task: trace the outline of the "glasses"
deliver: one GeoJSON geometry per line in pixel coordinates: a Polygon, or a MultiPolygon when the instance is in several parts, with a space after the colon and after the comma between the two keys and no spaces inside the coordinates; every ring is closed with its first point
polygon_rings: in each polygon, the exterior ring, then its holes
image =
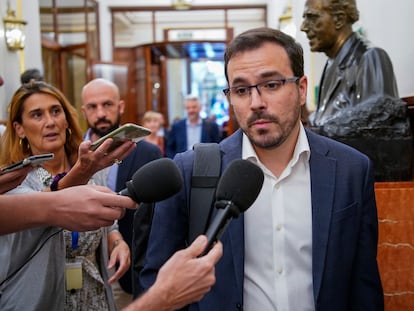
{"type": "Polygon", "coordinates": [[[256,88],[257,91],[260,96],[268,96],[272,95],[282,86],[289,82],[296,82],[301,78],[297,77],[289,77],[291,78],[278,79],[267,81],[262,82],[255,85],[230,87],[222,90],[225,95],[233,97],[233,100],[244,100],[250,97],[252,92],[252,88],[256,88]]]}

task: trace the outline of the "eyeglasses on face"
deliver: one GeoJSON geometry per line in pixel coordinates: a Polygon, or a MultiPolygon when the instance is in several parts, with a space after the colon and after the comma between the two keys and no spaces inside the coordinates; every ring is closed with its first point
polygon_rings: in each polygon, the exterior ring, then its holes
{"type": "Polygon", "coordinates": [[[267,95],[272,95],[276,91],[282,86],[289,82],[296,82],[301,78],[297,77],[289,77],[291,78],[276,79],[262,82],[255,85],[230,87],[223,90],[224,94],[231,97],[235,100],[243,100],[249,98],[252,92],[252,88],[256,88],[257,91],[260,96],[267,95]]]}

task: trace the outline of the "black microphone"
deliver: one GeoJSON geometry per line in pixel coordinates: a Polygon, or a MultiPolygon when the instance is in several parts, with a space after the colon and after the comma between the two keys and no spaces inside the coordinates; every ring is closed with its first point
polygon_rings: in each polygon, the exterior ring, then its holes
{"type": "Polygon", "coordinates": [[[162,158],[150,162],[144,165],[135,172],[130,181],[126,182],[126,187],[117,194],[129,197],[137,203],[149,203],[163,200],[177,193],[181,189],[183,182],[182,176],[175,163],[170,158],[162,158]]]}
{"type": "Polygon", "coordinates": [[[264,181],[264,175],[262,170],[256,165],[250,161],[238,159],[231,162],[220,179],[217,188],[215,206],[218,210],[213,220],[205,233],[208,239],[208,244],[202,255],[204,255],[210,250],[212,246],[221,236],[225,229],[233,218],[236,218],[253,204],[260,192],[264,181]]]}

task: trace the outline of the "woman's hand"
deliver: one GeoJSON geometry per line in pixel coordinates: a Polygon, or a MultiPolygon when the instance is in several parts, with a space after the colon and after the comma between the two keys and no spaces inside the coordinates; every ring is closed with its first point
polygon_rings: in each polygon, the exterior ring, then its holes
{"type": "Polygon", "coordinates": [[[65,188],[70,186],[86,184],[96,172],[112,165],[115,163],[121,162],[126,157],[133,151],[136,145],[133,141],[127,141],[109,153],[108,151],[112,142],[112,138],[109,138],[98,148],[94,151],[90,150],[91,141],[86,141],[82,142],[79,147],[79,155],[77,161],[68,173],[59,183],[59,189],[65,188]]]}
{"type": "Polygon", "coordinates": [[[109,153],[108,151],[110,148],[112,142],[112,138],[108,138],[103,144],[94,151],[89,150],[91,144],[89,140],[81,143],[79,147],[79,156],[77,162],[82,170],[83,171],[87,171],[93,174],[102,169],[112,165],[118,161],[122,161],[135,147],[135,143],[131,141],[127,141],[109,153]]]}
{"type": "Polygon", "coordinates": [[[109,284],[111,284],[118,280],[122,276],[124,275],[126,271],[130,268],[131,260],[130,255],[130,249],[128,245],[122,238],[119,232],[113,231],[108,234],[108,244],[110,255],[109,263],[107,268],[111,269],[117,266],[119,266],[115,272],[112,276],[108,281],[109,284]]]}

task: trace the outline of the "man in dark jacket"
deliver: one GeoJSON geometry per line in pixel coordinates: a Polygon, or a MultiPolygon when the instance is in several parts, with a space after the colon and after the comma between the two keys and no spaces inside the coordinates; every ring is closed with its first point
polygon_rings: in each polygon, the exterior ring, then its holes
{"type": "MultiPolygon", "coordinates": [[[[103,79],[96,79],[91,81],[83,87],[82,94],[82,112],[88,124],[89,128],[84,138],[94,141],[112,131],[120,126],[121,117],[124,111],[125,103],[120,97],[119,90],[117,86],[110,81],[103,79]]],[[[125,183],[131,179],[133,174],[142,166],[151,161],[162,157],[160,148],[148,142],[142,140],[137,143],[135,150],[119,164],[115,164],[109,169],[106,182],[106,185],[114,191],[117,192],[125,188],[125,183]]],[[[122,290],[115,287],[114,294],[116,303],[119,309],[124,306],[132,300],[132,272],[130,268],[119,280],[119,284],[122,290]]],[[[124,217],[118,221],[119,230],[131,250],[132,247],[132,240],[133,220],[134,210],[127,210],[124,217]]]]}
{"type": "Polygon", "coordinates": [[[185,100],[185,107],[187,114],[187,118],[180,120],[173,124],[169,133],[166,145],[166,154],[169,158],[173,158],[177,153],[192,149],[192,146],[196,143],[219,142],[220,138],[220,132],[217,123],[207,119],[203,119],[200,117],[201,105],[198,98],[192,95],[188,95],[185,100]]]}

